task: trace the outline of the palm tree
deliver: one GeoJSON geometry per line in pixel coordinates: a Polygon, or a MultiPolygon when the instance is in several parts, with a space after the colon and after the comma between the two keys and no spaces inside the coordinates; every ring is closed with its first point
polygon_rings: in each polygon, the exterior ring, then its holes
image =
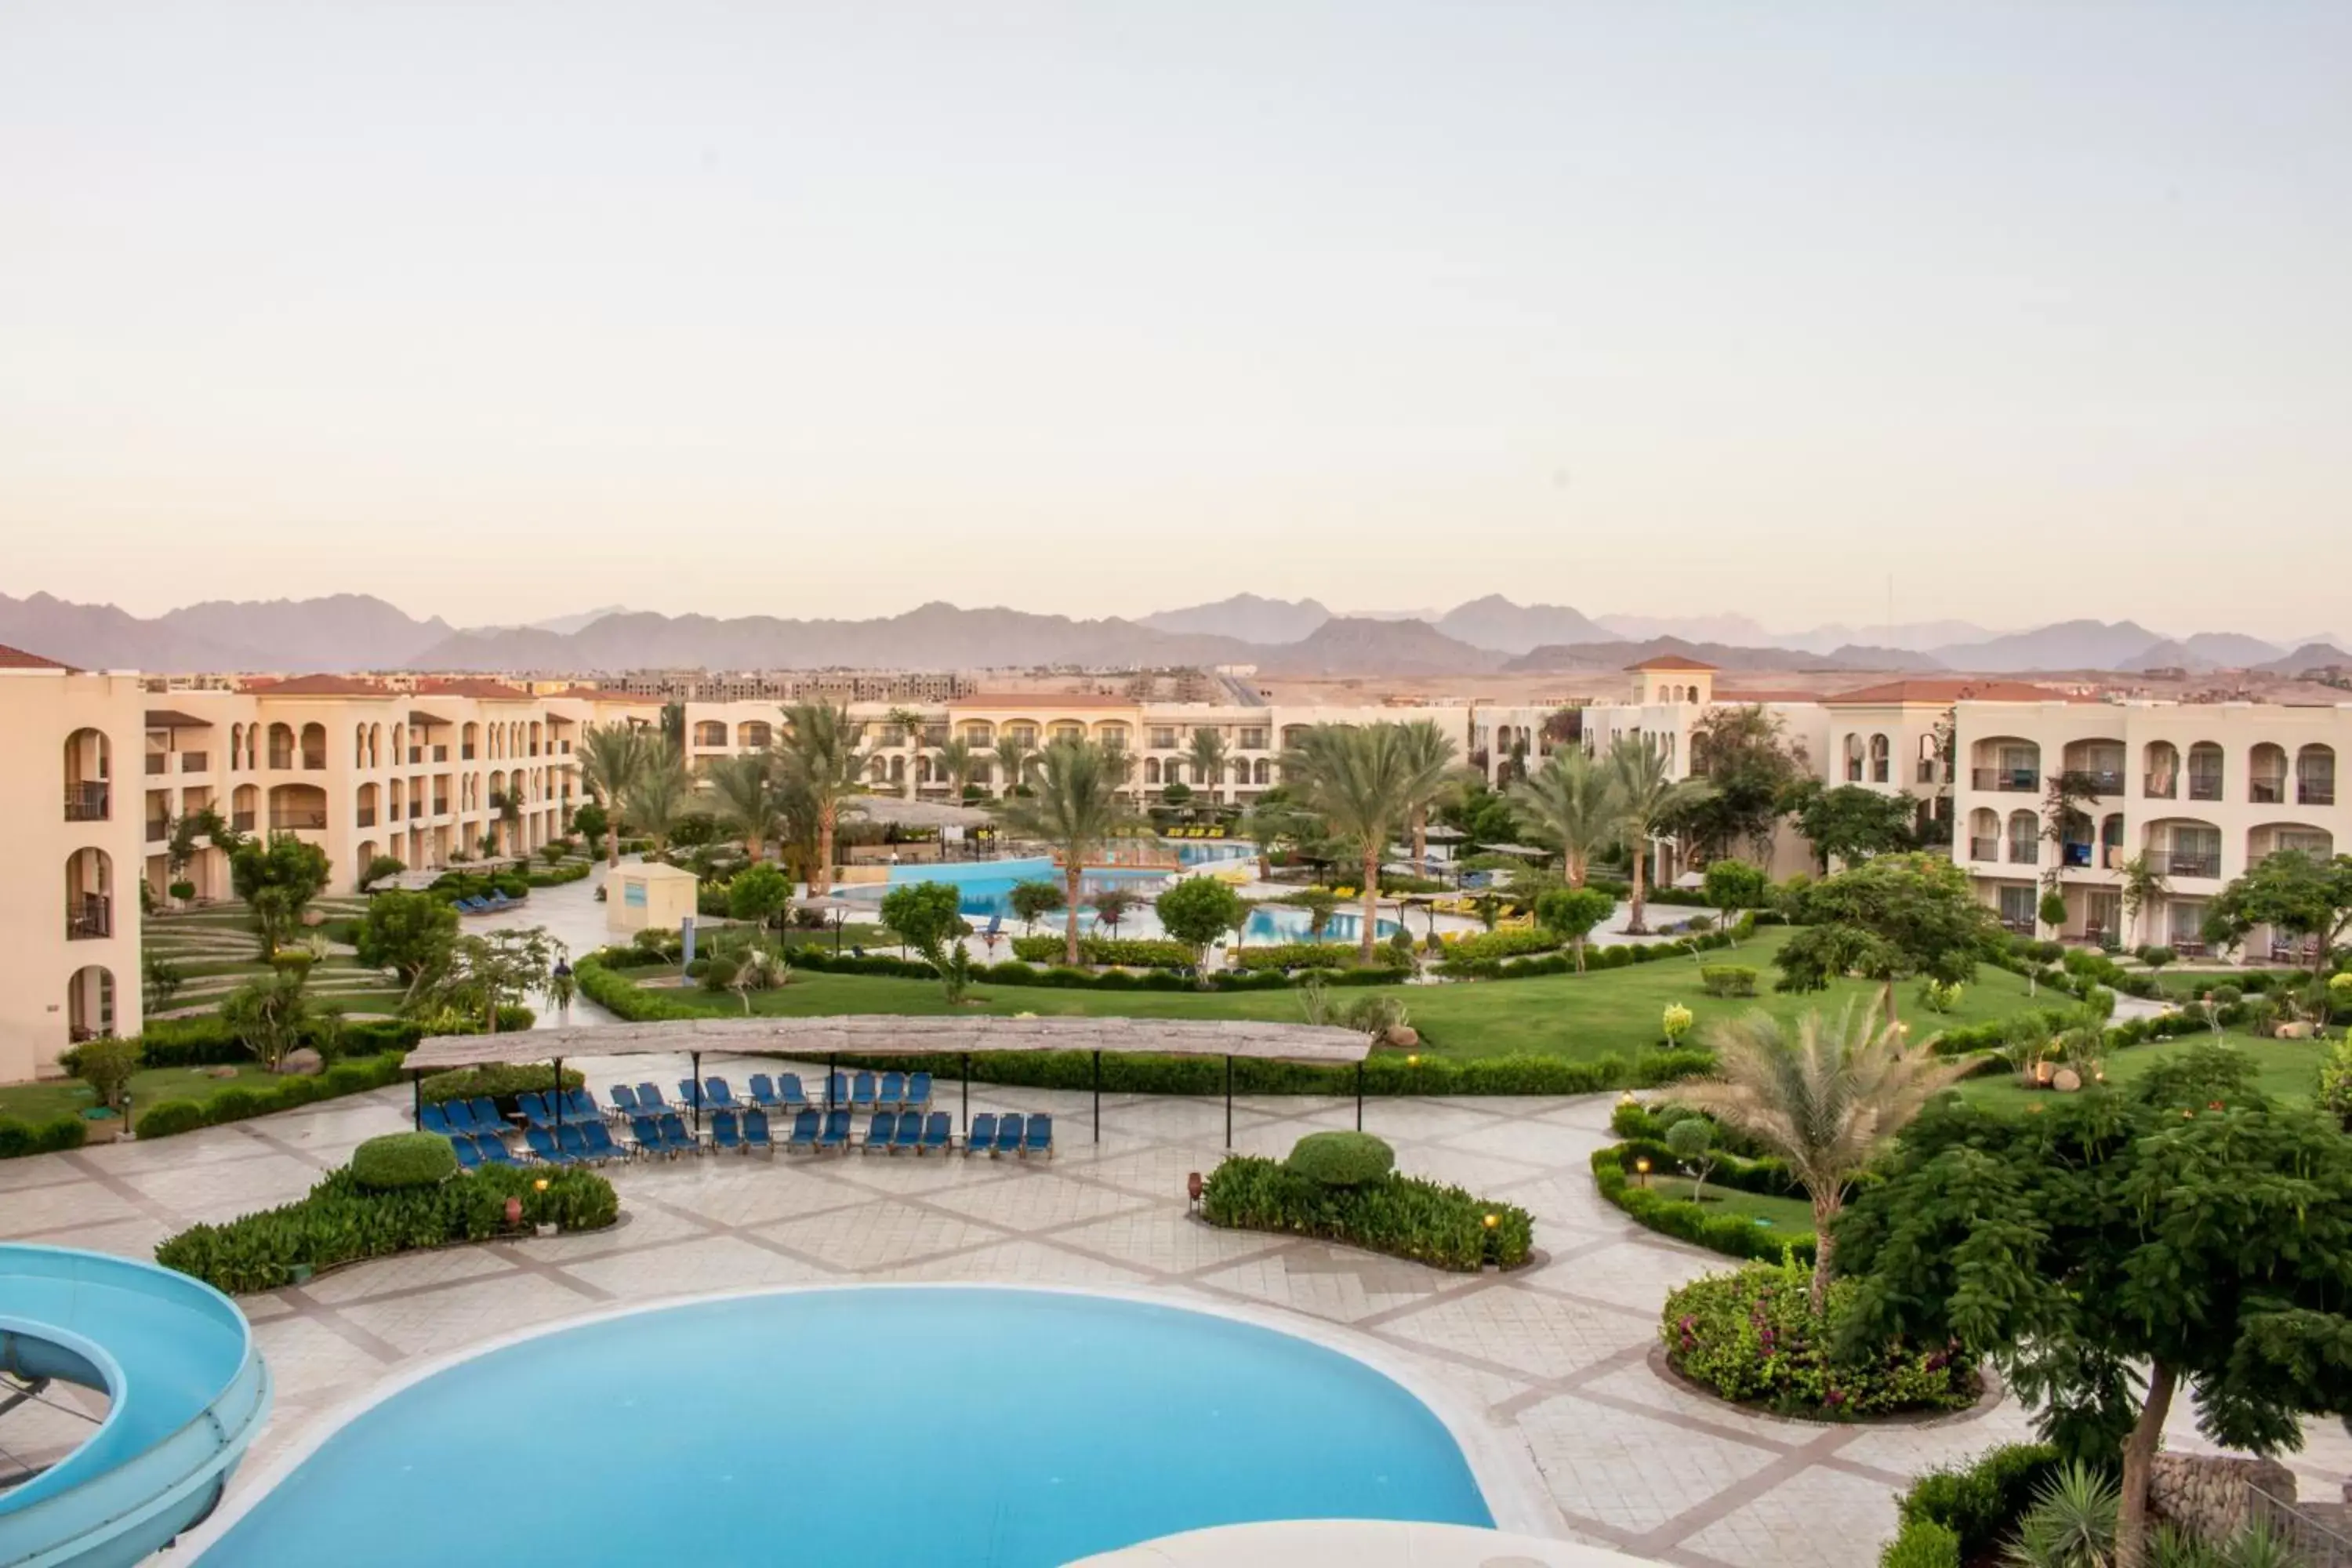
{"type": "Polygon", "coordinates": [[[1412,858],[1418,872],[1426,859],[1426,826],[1430,810],[1462,786],[1462,782],[1454,766],[1458,750],[1455,742],[1434,720],[1416,720],[1402,725],[1403,740],[1416,773],[1426,773],[1429,778],[1428,788],[1409,803],[1412,858]]]}
{"type": "Polygon", "coordinates": [[[778,761],[772,753],[763,751],[712,759],[705,771],[722,826],[743,839],[751,862],[761,861],[767,840],[775,834],[782,813],[777,791],[778,761]]]}
{"type": "Polygon", "coordinates": [[[1216,788],[1223,783],[1228,752],[1221,734],[1216,730],[1202,728],[1193,731],[1187,755],[1193,776],[1193,788],[1205,794],[1207,805],[1216,804],[1216,788]]]}
{"type": "Polygon", "coordinates": [[[859,792],[869,753],[856,740],[856,732],[845,710],[823,703],[803,703],[784,707],[784,738],[780,744],[781,781],[795,793],[815,817],[815,857],[808,876],[811,893],[821,896],[830,890],[834,840],[841,802],[859,792]]]}
{"type": "Polygon", "coordinates": [[[1902,1032],[1857,998],[1833,1016],[1808,1010],[1790,1039],[1779,1021],[1761,1009],[1712,1026],[1707,1038],[1718,1059],[1719,1079],[1677,1085],[1672,1098],[1748,1133],[1777,1152],[1810,1194],[1817,1242],[1811,1299],[1816,1312],[1823,1307],[1834,1248],[1831,1223],[1841,1211],[1849,1187],[1884,1142],[1906,1126],[1927,1102],[1965,1076],[1973,1063],[1937,1058],[1927,1042],[1905,1053],[1902,1032]]]}
{"type": "Polygon", "coordinates": [[[1010,796],[1014,789],[1024,783],[1036,759],[1035,748],[1008,731],[1001,734],[992,751],[993,766],[1000,775],[1000,795],[1010,796]]]}
{"type": "Polygon", "coordinates": [[[582,786],[600,802],[608,816],[608,866],[617,866],[624,803],[646,764],[647,747],[646,732],[638,727],[618,722],[584,729],[578,748],[582,786]]]}
{"type": "Polygon", "coordinates": [[[1627,934],[1645,934],[1645,881],[1650,838],[1674,813],[1706,794],[1709,786],[1698,780],[1674,781],[1665,755],[1651,736],[1622,737],[1612,746],[1606,763],[1617,812],[1617,824],[1632,857],[1632,879],[1627,934]]]}
{"type": "Polygon", "coordinates": [[[1512,784],[1507,795],[1512,806],[1539,839],[1556,843],[1563,853],[1563,875],[1571,889],[1584,886],[1591,860],[1617,834],[1619,820],[1611,772],[1573,745],[1554,752],[1541,770],[1512,784]]]}
{"type": "Polygon", "coordinates": [[[681,753],[667,737],[647,740],[643,766],[623,797],[629,817],[639,828],[652,837],[656,854],[667,847],[667,837],[694,795],[694,782],[686,770],[681,753]]]}
{"type": "Polygon", "coordinates": [[[1066,930],[1066,962],[1074,967],[1080,960],[1079,913],[1085,865],[1117,830],[1136,821],[1122,795],[1132,761],[1126,752],[1082,741],[1056,741],[1045,750],[1034,771],[1032,797],[1011,801],[1004,808],[1005,820],[1016,832],[1049,844],[1062,859],[1065,879],[1066,930]]]}
{"type": "Polygon", "coordinates": [[[2120,904],[2127,922],[2127,946],[2138,946],[2141,916],[2168,891],[2164,877],[2157,871],[2149,855],[2144,853],[2124,861],[2119,868],[2121,874],[2120,904]]]}
{"type": "Polygon", "coordinates": [[[1402,724],[1382,722],[1368,725],[1318,724],[1308,729],[1282,761],[1283,777],[1309,807],[1320,815],[1334,836],[1356,843],[1361,857],[1362,925],[1359,956],[1365,965],[1372,963],[1376,932],[1379,868],[1391,837],[1419,801],[1426,801],[1444,773],[1443,764],[1418,752],[1402,724]]]}
{"type": "Polygon", "coordinates": [[[891,708],[885,715],[885,723],[902,731],[904,744],[908,750],[902,785],[904,797],[910,799],[916,796],[925,718],[923,714],[916,710],[901,706],[891,708]]]}
{"type": "Polygon", "coordinates": [[[952,738],[939,749],[934,759],[935,770],[949,781],[955,802],[961,803],[975,774],[983,764],[982,755],[964,738],[952,738]]]}

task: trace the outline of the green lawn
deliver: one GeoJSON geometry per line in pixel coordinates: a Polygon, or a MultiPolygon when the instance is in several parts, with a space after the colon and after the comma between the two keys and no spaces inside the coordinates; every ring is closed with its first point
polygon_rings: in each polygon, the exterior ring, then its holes
{"type": "MultiPolygon", "coordinates": [[[[234,1066],[235,1078],[215,1078],[207,1075],[215,1069],[183,1068],[144,1069],[133,1075],[130,1089],[134,1109],[171,1099],[205,1100],[239,1081],[268,1077],[257,1064],[243,1063],[234,1066]]],[[[90,1089],[78,1079],[0,1086],[0,1116],[37,1121],[76,1113],[96,1103],[90,1089]]]]}
{"type": "MultiPolygon", "coordinates": [[[[1704,1036],[1707,1024],[1759,1007],[1786,1019],[1810,1007],[1840,1007],[1848,998],[1875,996],[1875,985],[1843,981],[1824,994],[1793,994],[1771,993],[1770,956],[1788,933],[1769,929],[1731,952],[1703,954],[1707,964],[1732,963],[1760,968],[1759,997],[1738,999],[1707,998],[1699,987],[1698,964],[1687,956],[1594,973],[1397,988],[1431,1050],[1459,1058],[1528,1053],[1588,1059],[1612,1054],[1625,1056],[1657,1045],[1662,1011],[1668,1002],[1682,1002],[1697,1016],[1693,1038],[1704,1036]]],[[[1188,993],[1147,991],[1116,992],[982,985],[973,992],[973,1009],[997,1014],[1299,1020],[1299,996],[1294,992],[1188,993]]],[[[753,1012],[783,1017],[853,1013],[937,1016],[950,1011],[935,982],[800,971],[784,989],[751,995],[753,1012]]],[[[1907,986],[1897,991],[1903,1012],[1922,1037],[1940,1026],[1979,1024],[2032,1006],[2061,1005],[2063,996],[2027,999],[2023,979],[1986,966],[1955,1013],[1938,1017],[1917,1008],[1907,986]]],[[[660,993],[717,1016],[740,1015],[736,997],[689,987],[660,993]]],[[[1360,994],[1351,987],[1328,993],[1344,1006],[1360,994]]],[[[675,971],[621,971],[639,979],[675,971]]]]}
{"type": "MultiPolygon", "coordinates": [[[[2225,1044],[2249,1054],[2257,1068],[2256,1087],[2266,1095],[2284,1101],[2308,1101],[2315,1095],[2317,1068],[2332,1048],[2329,1043],[2308,1040],[2284,1040],[2227,1033],[2221,1037],[2225,1044]]],[[[2198,1034],[2114,1051],[2104,1059],[2109,1085],[2119,1087],[2130,1084],[2158,1064],[2213,1038],[2210,1034],[2198,1034]]],[[[1994,1070],[1965,1081],[1958,1089],[1965,1099],[1984,1108],[2011,1110],[2047,1103],[2058,1098],[2053,1091],[2025,1089],[2004,1070],[1994,1070]]]]}
{"type": "MultiPolygon", "coordinates": [[[[1811,1203],[1798,1198],[1769,1196],[1708,1184],[1704,1189],[1704,1204],[1710,1213],[1738,1215],[1767,1222],[1773,1234],[1793,1240],[1811,1237],[1814,1233],[1811,1203]]],[[[1648,1184],[1663,1194],[1677,1198],[1691,1199],[1695,1184],[1685,1177],[1652,1173],[1648,1184]]]]}

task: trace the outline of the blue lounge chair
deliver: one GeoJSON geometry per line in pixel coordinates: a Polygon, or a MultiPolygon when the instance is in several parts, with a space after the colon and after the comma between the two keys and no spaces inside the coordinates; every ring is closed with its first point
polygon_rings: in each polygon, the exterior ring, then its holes
{"type": "Polygon", "coordinates": [[[705,1106],[727,1110],[741,1110],[741,1102],[737,1100],[727,1079],[715,1076],[705,1079],[705,1106]]]}
{"type": "Polygon", "coordinates": [[[577,1163],[602,1163],[604,1158],[590,1148],[579,1123],[566,1122],[555,1133],[559,1149],[570,1162],[577,1163]]]}
{"type": "Polygon", "coordinates": [[[983,1112],[972,1118],[965,1143],[965,1152],[969,1155],[975,1152],[989,1151],[992,1146],[995,1135],[997,1120],[994,1114],[983,1112]]]}
{"type": "Polygon", "coordinates": [[[894,1155],[901,1150],[918,1150],[920,1144],[922,1118],[920,1113],[909,1110],[898,1113],[895,1133],[891,1141],[889,1152],[894,1155]]]}
{"type": "Polygon", "coordinates": [[[601,1121],[586,1123],[582,1130],[586,1146],[595,1157],[607,1161],[627,1158],[627,1152],[614,1142],[606,1125],[601,1121]]]}
{"type": "Polygon", "coordinates": [[[460,1167],[466,1170],[478,1169],[483,1161],[473,1138],[457,1134],[449,1138],[460,1167]]]}
{"type": "Polygon", "coordinates": [[[872,1114],[861,1151],[870,1153],[877,1147],[887,1150],[892,1142],[896,1133],[897,1115],[891,1111],[877,1111],[872,1114]]]}
{"type": "Polygon", "coordinates": [[[835,1071],[830,1075],[828,1092],[828,1109],[849,1104],[849,1080],[846,1074],[835,1071]]]}
{"type": "Polygon", "coordinates": [[[477,1097],[470,1101],[470,1108],[477,1124],[477,1133],[502,1134],[510,1129],[506,1118],[499,1113],[495,1103],[489,1097],[477,1097]]]}
{"type": "Polygon", "coordinates": [[[919,1145],[917,1150],[918,1155],[935,1149],[945,1152],[950,1149],[952,1138],[950,1116],[943,1111],[933,1111],[926,1118],[919,1145]]]}
{"type": "Polygon", "coordinates": [[[753,1105],[764,1110],[778,1110],[782,1103],[777,1096],[772,1079],[766,1073],[751,1075],[748,1086],[749,1100],[753,1105]]]}
{"type": "Polygon", "coordinates": [[[565,1098],[565,1115],[567,1120],[577,1118],[584,1122],[603,1121],[604,1110],[597,1104],[591,1091],[583,1087],[567,1092],[565,1098]]]}
{"type": "Polygon", "coordinates": [[[680,1099],[677,1110],[692,1110],[698,1103],[703,1110],[710,1109],[709,1101],[698,1086],[691,1079],[677,1080],[677,1088],[680,1099]]]}
{"type": "Polygon", "coordinates": [[[1024,1158],[1033,1153],[1042,1153],[1050,1158],[1054,1154],[1052,1120],[1051,1115],[1038,1114],[1030,1117],[1021,1143],[1021,1154],[1024,1158]]]}
{"type": "Polygon", "coordinates": [[[851,1139],[852,1113],[846,1110],[836,1110],[826,1113],[824,1128],[816,1145],[821,1149],[846,1148],[851,1139]]]}
{"type": "Polygon", "coordinates": [[[672,1153],[663,1140],[656,1120],[641,1115],[632,1119],[631,1135],[637,1152],[642,1156],[667,1155],[672,1153]]]}
{"type": "Polygon", "coordinates": [[[870,1111],[878,1109],[878,1103],[876,1077],[871,1071],[861,1070],[855,1075],[849,1103],[854,1111],[870,1111]]]}
{"type": "Polygon", "coordinates": [[[466,897],[455,900],[455,908],[463,914],[475,914],[484,912],[489,908],[486,900],[472,897],[466,897]]]}
{"type": "Polygon", "coordinates": [[[745,1110],[742,1119],[743,1140],[746,1150],[757,1149],[772,1158],[776,1146],[771,1131],[770,1121],[765,1112],[756,1108],[745,1110]]]}
{"type": "Polygon", "coordinates": [[[446,1122],[451,1132],[460,1135],[473,1135],[477,1130],[469,1104],[462,1100],[452,1100],[443,1104],[440,1109],[446,1122]]]}
{"type": "Polygon", "coordinates": [[[788,1072],[779,1076],[778,1093],[783,1108],[796,1112],[809,1108],[810,1104],[801,1079],[797,1074],[788,1072]]]}
{"type": "Polygon", "coordinates": [[[812,1108],[796,1112],[792,1131],[785,1145],[787,1152],[797,1149],[814,1150],[817,1147],[821,1120],[818,1112],[812,1108]]]}
{"type": "Polygon", "coordinates": [[[571,1158],[558,1147],[551,1131],[545,1128],[533,1126],[526,1129],[526,1142],[533,1155],[541,1163],[551,1165],[562,1165],[572,1163],[571,1158]]]}
{"type": "Polygon", "coordinates": [[[1003,915],[1001,911],[992,912],[988,922],[980,934],[984,942],[1001,935],[1003,927],[1003,915]]]}
{"type": "Polygon", "coordinates": [[[614,1084],[610,1087],[608,1096],[615,1114],[625,1119],[633,1119],[637,1114],[639,1108],[633,1089],[627,1084],[614,1084]]]}
{"type": "Polygon", "coordinates": [[[551,1112],[537,1091],[526,1091],[517,1094],[518,1107],[528,1126],[536,1127],[551,1125],[554,1120],[551,1112]]]}
{"type": "Polygon", "coordinates": [[[929,1106],[932,1096],[932,1076],[929,1072],[918,1071],[910,1076],[901,1108],[926,1109],[929,1106]]]}
{"type": "Polygon", "coordinates": [[[637,1110],[644,1114],[656,1117],[672,1109],[664,1100],[658,1088],[650,1082],[640,1082],[636,1087],[637,1110]]]}
{"type": "Polygon", "coordinates": [[[878,1100],[882,1106],[895,1110],[901,1106],[905,1092],[905,1081],[902,1074],[893,1071],[882,1075],[878,1090],[878,1100]]]}
{"type": "Polygon", "coordinates": [[[518,1168],[522,1163],[516,1158],[497,1137],[484,1136],[473,1140],[481,1163],[486,1165],[494,1164],[518,1168]]]}
{"type": "Polygon", "coordinates": [[[1024,1130],[1023,1115],[1008,1114],[1000,1118],[992,1152],[999,1153],[1017,1152],[1021,1146],[1024,1130]]]}
{"type": "Polygon", "coordinates": [[[666,1148],[674,1153],[696,1153],[700,1152],[701,1145],[677,1111],[670,1111],[659,1118],[657,1124],[666,1148]]]}
{"type": "Polygon", "coordinates": [[[439,1103],[424,1105],[419,1114],[419,1127],[421,1131],[436,1133],[446,1137],[454,1136],[457,1131],[449,1123],[446,1111],[439,1103]]]}
{"type": "Polygon", "coordinates": [[[711,1146],[715,1150],[722,1149],[732,1150],[740,1154],[742,1151],[742,1141],[738,1123],[737,1113],[731,1110],[720,1110],[714,1114],[710,1131],[711,1146]]]}

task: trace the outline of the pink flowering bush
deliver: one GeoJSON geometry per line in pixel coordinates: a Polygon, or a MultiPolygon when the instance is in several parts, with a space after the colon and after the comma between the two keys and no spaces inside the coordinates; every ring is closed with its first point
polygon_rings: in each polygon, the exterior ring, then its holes
{"type": "Polygon", "coordinates": [[[1677,1372],[1734,1403],[1757,1405],[1784,1415],[1832,1420],[1896,1413],[1958,1409],[1973,1404],[1981,1390],[1976,1368],[1948,1345],[1928,1349],[1893,1341],[1863,1356],[1844,1360],[1836,1353],[1834,1323],[1852,1289],[1844,1280],[1831,1284],[1826,1316],[1815,1316],[1809,1302],[1810,1271],[1790,1259],[1779,1267],[1760,1266],[1702,1278],[1667,1296],[1659,1331],[1669,1363],[1677,1372]]]}

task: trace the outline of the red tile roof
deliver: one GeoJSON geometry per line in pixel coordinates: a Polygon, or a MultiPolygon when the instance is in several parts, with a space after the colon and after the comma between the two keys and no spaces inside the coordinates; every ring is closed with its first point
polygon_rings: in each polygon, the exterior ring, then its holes
{"type": "Polygon", "coordinates": [[[1655,657],[1624,668],[1631,671],[1670,670],[1713,671],[1719,668],[1715,666],[1680,655],[1666,654],[1655,657]]]}
{"type": "Polygon", "coordinates": [[[1777,689],[1769,689],[1727,691],[1717,689],[1714,694],[1714,700],[1717,703],[1756,704],[1768,703],[1821,703],[1823,700],[1821,693],[1806,690],[1777,689]]]}
{"type": "Polygon", "coordinates": [[[384,686],[348,677],[331,675],[309,675],[281,680],[249,682],[245,690],[252,694],[271,697],[316,697],[342,696],[389,699],[403,695],[384,686]]]}
{"type": "Polygon", "coordinates": [[[502,682],[485,679],[440,679],[421,682],[417,690],[424,695],[450,695],[479,700],[525,701],[538,700],[530,693],[502,682]]]}
{"type": "Polygon", "coordinates": [[[1822,700],[1827,705],[1853,706],[1924,705],[1948,706],[1958,701],[2037,702],[2081,700],[2066,693],[2017,680],[1948,679],[1903,679],[1835,694],[1822,700]]]}
{"type": "Polygon", "coordinates": [[[70,670],[71,667],[41,656],[0,644],[0,668],[70,670]]]}

